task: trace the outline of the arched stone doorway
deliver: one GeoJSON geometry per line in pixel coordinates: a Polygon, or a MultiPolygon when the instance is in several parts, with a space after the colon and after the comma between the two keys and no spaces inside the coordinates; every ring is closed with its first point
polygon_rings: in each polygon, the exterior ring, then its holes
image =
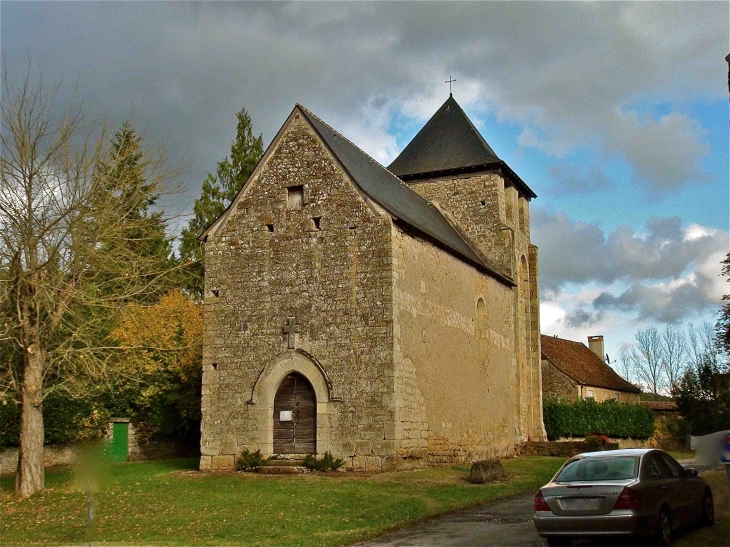
{"type": "Polygon", "coordinates": [[[309,381],[301,374],[297,372],[291,372],[280,383],[274,398],[273,433],[273,453],[278,454],[316,454],[317,412],[317,401],[315,391],[309,381]]]}

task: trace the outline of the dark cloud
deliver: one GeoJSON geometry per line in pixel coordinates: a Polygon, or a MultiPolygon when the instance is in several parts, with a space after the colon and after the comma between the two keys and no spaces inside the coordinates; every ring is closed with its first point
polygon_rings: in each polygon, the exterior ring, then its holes
{"type": "Polygon", "coordinates": [[[450,73],[458,79],[454,94],[473,112],[488,111],[522,126],[521,143],[559,156],[579,145],[591,146],[603,154],[628,160],[638,181],[658,196],[707,178],[701,162],[707,151],[702,125],[683,111],[654,116],[646,106],[656,99],[679,106],[701,99],[722,100],[726,89],[719,74],[727,42],[728,3],[451,3],[413,3],[105,2],[7,3],[3,3],[0,27],[4,60],[12,71],[21,71],[29,53],[49,81],[78,81],[85,107],[93,116],[106,111],[117,124],[134,112],[153,138],[165,138],[174,154],[186,153],[191,167],[186,180],[194,198],[204,177],[228,151],[235,131],[235,113],[243,106],[249,110],[256,130],[269,142],[295,103],[300,101],[380,159],[387,160],[397,152],[390,125],[395,114],[424,120],[445,97],[444,77],[450,73]]]}
{"type": "Polygon", "coordinates": [[[557,196],[575,194],[588,194],[602,190],[610,186],[610,181],[600,169],[594,168],[589,168],[579,165],[551,165],[549,168],[550,175],[554,182],[552,186],[552,193],[557,196]]]}
{"type": "Polygon", "coordinates": [[[651,286],[634,284],[628,289],[617,296],[607,292],[601,294],[593,301],[593,307],[600,313],[612,311],[637,312],[637,318],[641,321],[654,321],[662,323],[676,324],[695,313],[704,311],[709,307],[718,305],[717,300],[710,297],[707,293],[706,287],[700,282],[688,282],[675,287],[651,286]]]}
{"type": "MultiPolygon", "coordinates": [[[[536,207],[531,213],[531,235],[540,250],[540,280],[542,288],[554,291],[569,283],[595,282],[609,284],[618,281],[630,283],[655,282],[676,280],[691,274],[698,266],[706,264],[711,257],[727,251],[727,234],[719,231],[706,231],[689,237],[679,218],[663,218],[653,217],[646,223],[646,234],[637,234],[632,228],[624,226],[607,235],[599,227],[581,222],[572,222],[564,213],[551,213],[536,207]]],[[[719,261],[713,274],[720,274],[719,261]]],[[[706,276],[713,275],[711,269],[706,276]]]]}
{"type": "Polygon", "coordinates": [[[583,328],[593,326],[604,318],[604,314],[602,310],[589,310],[583,307],[579,307],[569,312],[562,320],[563,323],[572,328],[583,328]]]}

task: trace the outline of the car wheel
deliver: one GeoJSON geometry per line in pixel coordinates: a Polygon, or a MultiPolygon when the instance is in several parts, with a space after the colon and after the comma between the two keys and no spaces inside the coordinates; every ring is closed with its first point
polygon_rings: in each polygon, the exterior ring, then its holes
{"type": "Polygon", "coordinates": [[[672,543],[672,534],[671,519],[669,511],[667,508],[661,510],[658,523],[656,534],[657,545],[660,547],[670,547],[672,543]]]}
{"type": "Polygon", "coordinates": [[[572,539],[563,537],[549,537],[545,539],[547,539],[547,543],[549,547],[570,547],[572,544],[572,539]]]}
{"type": "Polygon", "coordinates": [[[712,494],[708,488],[703,495],[702,508],[701,524],[707,526],[713,526],[715,518],[714,515],[714,504],[712,494]]]}

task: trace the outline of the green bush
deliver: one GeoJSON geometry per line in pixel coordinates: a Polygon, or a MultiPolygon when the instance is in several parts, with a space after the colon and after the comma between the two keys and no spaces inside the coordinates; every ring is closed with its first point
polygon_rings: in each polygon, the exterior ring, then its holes
{"type": "MultiPolygon", "coordinates": [[[[102,436],[107,422],[108,414],[100,404],[90,399],[76,399],[59,393],[50,395],[43,401],[44,435],[44,444],[65,444],[98,438],[102,436]]],[[[0,447],[13,446],[19,446],[20,403],[11,398],[7,398],[0,401],[0,447]]]]}
{"type": "Polygon", "coordinates": [[[263,457],[259,449],[251,453],[248,449],[244,449],[237,461],[237,471],[245,471],[254,470],[258,467],[264,465],[273,458],[271,457],[263,457]]]}
{"type": "Polygon", "coordinates": [[[599,403],[592,399],[579,399],[572,403],[568,400],[551,398],[544,401],[543,414],[546,431],[549,440],[553,440],[563,437],[584,437],[590,435],[604,435],[611,437],[641,439],[647,439],[654,434],[654,419],[651,410],[640,405],[623,404],[612,400],[599,403]]]}
{"type": "Polygon", "coordinates": [[[318,459],[313,455],[307,455],[304,460],[304,466],[308,468],[308,469],[325,472],[330,470],[335,471],[342,467],[343,463],[342,459],[335,459],[330,452],[326,452],[322,458],[318,459]]]}

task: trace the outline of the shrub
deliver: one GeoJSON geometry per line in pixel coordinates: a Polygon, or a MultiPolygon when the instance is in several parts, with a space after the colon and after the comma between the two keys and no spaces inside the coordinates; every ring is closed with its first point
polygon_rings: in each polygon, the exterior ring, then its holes
{"type": "Polygon", "coordinates": [[[265,464],[273,458],[271,457],[263,457],[259,449],[251,453],[248,449],[244,449],[237,461],[237,471],[246,471],[253,470],[265,464]]]}
{"type": "Polygon", "coordinates": [[[308,468],[308,469],[325,472],[330,470],[335,471],[342,467],[343,463],[342,459],[337,459],[333,458],[332,453],[326,452],[322,458],[318,459],[313,455],[307,455],[304,460],[304,466],[308,468]]]}
{"type": "Polygon", "coordinates": [[[568,400],[552,398],[545,400],[543,407],[544,422],[548,439],[553,440],[563,437],[584,437],[588,435],[602,435],[621,438],[648,439],[654,433],[654,421],[652,412],[647,408],[637,405],[622,404],[612,400],[599,403],[592,399],[579,399],[572,403],[568,400]]]}
{"type": "Polygon", "coordinates": [[[589,450],[592,451],[604,450],[609,441],[609,439],[604,435],[589,435],[585,437],[584,441],[587,445],[589,450]]]}

